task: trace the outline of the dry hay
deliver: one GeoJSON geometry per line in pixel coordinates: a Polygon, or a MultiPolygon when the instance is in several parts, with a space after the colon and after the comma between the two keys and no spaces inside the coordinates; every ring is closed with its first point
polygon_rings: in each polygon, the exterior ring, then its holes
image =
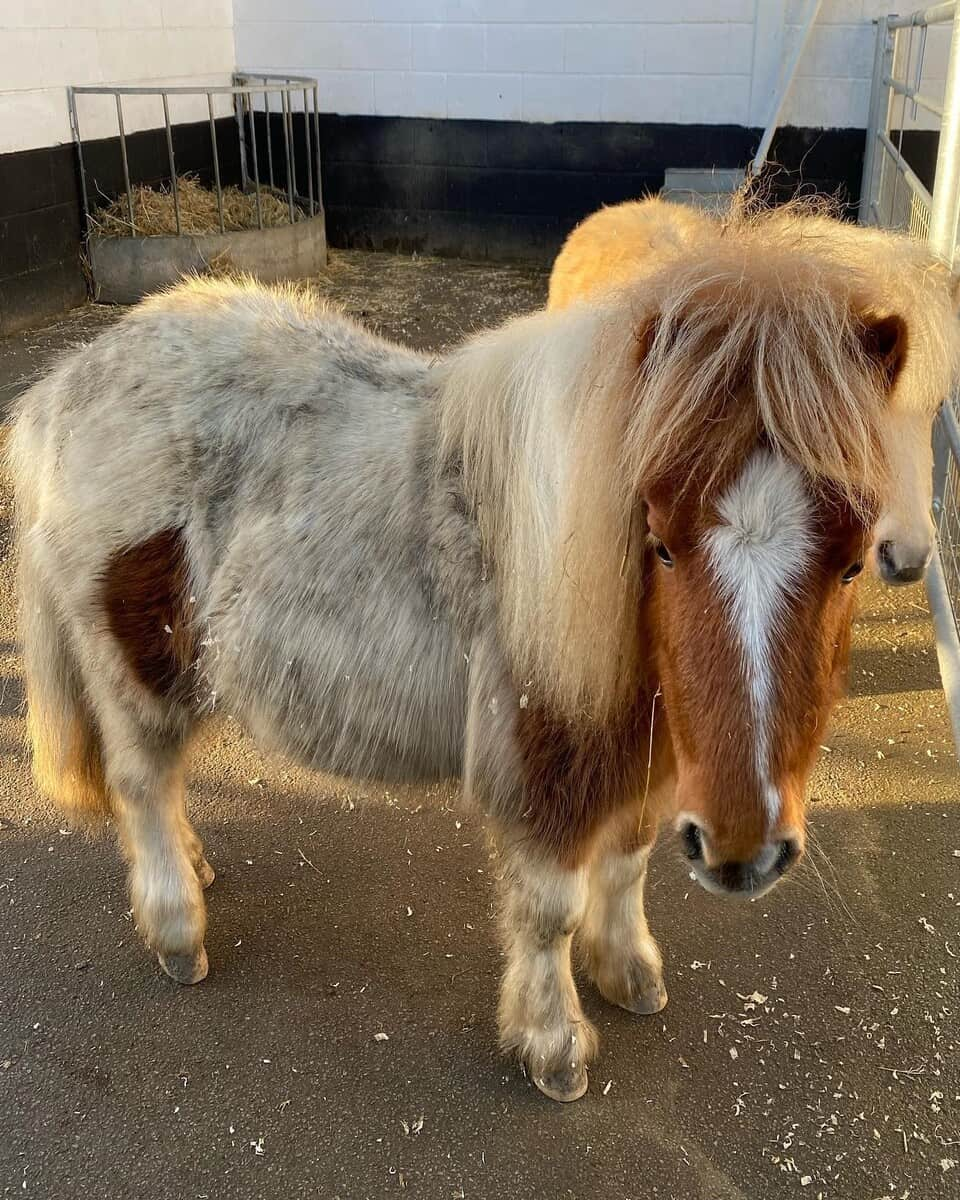
{"type": "MultiPolygon", "coordinates": [[[[177,236],[177,228],[173,194],[170,187],[154,188],[138,184],[132,189],[134,226],[131,230],[127,192],[90,216],[91,225],[99,236],[177,236]]],[[[177,187],[182,233],[192,235],[220,233],[217,193],[202,186],[194,176],[178,176],[177,187]]],[[[224,227],[227,232],[257,228],[257,204],[255,192],[247,193],[232,185],[222,189],[224,227]]],[[[291,223],[286,194],[261,186],[260,199],[263,227],[277,227],[291,223]]],[[[294,218],[300,221],[306,214],[295,203],[294,218]]]]}

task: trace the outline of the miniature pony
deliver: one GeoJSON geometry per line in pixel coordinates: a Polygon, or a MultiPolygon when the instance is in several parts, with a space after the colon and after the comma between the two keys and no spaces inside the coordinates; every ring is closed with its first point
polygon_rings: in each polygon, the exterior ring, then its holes
{"type": "Polygon", "coordinates": [[[573,936],[602,995],[634,1013],[655,1013],[666,1003],[659,951],[643,915],[647,857],[661,824],[673,820],[692,869],[710,891],[756,897],[786,873],[804,851],[804,788],[844,673],[857,577],[887,482],[885,452],[890,403],[913,356],[923,354],[930,390],[945,391],[955,364],[950,302],[929,288],[939,319],[915,334],[916,259],[902,249],[903,297],[867,255],[850,264],[796,225],[768,218],[674,255],[603,302],[517,319],[434,361],[383,341],[303,293],[240,281],[193,281],[141,303],[108,332],[72,355],[21,399],[9,449],[17,500],[22,639],[35,772],[42,787],[77,815],[113,815],[128,859],[134,918],[167,975],[188,985],[206,976],[204,888],[214,877],[185,809],[184,766],[189,734],[213,710],[231,712],[259,743],[319,769],[368,778],[422,780],[459,776],[500,849],[506,963],[499,1010],[500,1038],[547,1096],[572,1101],[584,1093],[598,1038],[582,1009],[570,967],[573,936]]]}

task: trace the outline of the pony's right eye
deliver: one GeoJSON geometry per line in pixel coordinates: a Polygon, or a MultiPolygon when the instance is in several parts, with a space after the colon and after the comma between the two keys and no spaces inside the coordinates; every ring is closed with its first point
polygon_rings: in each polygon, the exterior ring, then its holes
{"type": "Polygon", "coordinates": [[[668,567],[674,567],[673,559],[668,549],[662,542],[658,541],[655,547],[655,551],[658,557],[663,564],[668,567]]]}

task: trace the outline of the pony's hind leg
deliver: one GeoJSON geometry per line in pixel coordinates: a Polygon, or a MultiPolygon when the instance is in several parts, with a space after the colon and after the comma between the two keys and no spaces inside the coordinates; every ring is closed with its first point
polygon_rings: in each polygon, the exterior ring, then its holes
{"type": "Polygon", "coordinates": [[[654,830],[638,830],[638,817],[629,812],[621,815],[611,824],[590,867],[588,901],[580,933],[580,944],[585,966],[602,994],[610,1002],[637,1014],[654,1014],[667,1004],[667,994],[663,983],[661,954],[647,924],[643,895],[648,861],[654,837],[654,830]]]}
{"type": "Polygon", "coordinates": [[[597,1053],[598,1034],[584,1015],[571,970],[571,939],[584,914],[587,901],[587,876],[585,868],[566,869],[552,857],[515,842],[501,843],[504,868],[502,913],[507,963],[502,985],[499,1017],[501,1046],[515,1052],[539,1089],[553,1099],[572,1102],[584,1094],[588,1085],[587,1066],[597,1053]]]}
{"type": "Polygon", "coordinates": [[[122,843],[130,863],[130,890],[135,920],[147,944],[154,949],[165,972],[179,983],[193,984],[206,977],[208,966],[204,943],[206,916],[202,887],[206,873],[213,877],[204,857],[201,842],[185,817],[183,785],[184,727],[176,720],[158,727],[152,723],[148,725],[118,703],[111,703],[107,711],[99,712],[103,734],[107,779],[113,798],[122,843]]]}

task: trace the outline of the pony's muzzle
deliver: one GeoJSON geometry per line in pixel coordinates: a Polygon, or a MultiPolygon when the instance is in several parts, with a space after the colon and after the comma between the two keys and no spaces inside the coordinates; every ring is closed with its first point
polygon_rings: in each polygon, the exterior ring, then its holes
{"type": "Polygon", "coordinates": [[[916,582],[922,579],[932,550],[931,541],[910,543],[892,539],[888,539],[878,543],[875,548],[875,559],[877,572],[884,583],[895,585],[902,585],[916,582]]]}
{"type": "Polygon", "coordinates": [[[789,836],[767,842],[752,860],[725,858],[712,847],[708,832],[695,821],[686,818],[680,823],[679,831],[683,852],[701,886],[712,893],[720,895],[738,895],[749,898],[757,897],[772,888],[801,855],[802,845],[799,837],[789,836]]]}

